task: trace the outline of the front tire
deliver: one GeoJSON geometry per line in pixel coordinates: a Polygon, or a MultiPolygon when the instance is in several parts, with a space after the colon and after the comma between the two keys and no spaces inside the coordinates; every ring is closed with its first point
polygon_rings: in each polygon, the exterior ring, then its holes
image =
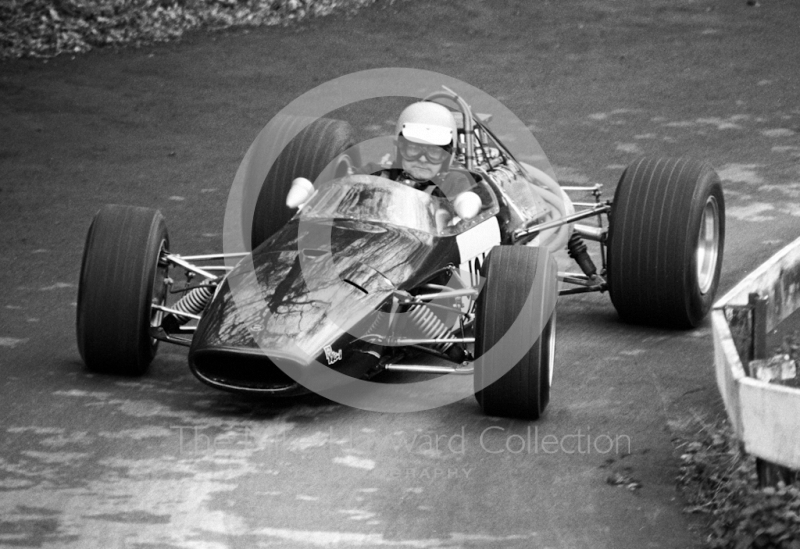
{"type": "Polygon", "coordinates": [[[81,268],[77,305],[77,340],[80,354],[90,371],[101,373],[137,376],[145,372],[156,354],[158,341],[150,337],[149,328],[160,323],[161,313],[150,305],[165,303],[167,266],[160,256],[168,249],[169,240],[164,219],[160,212],[147,208],[113,205],[107,205],[95,215],[88,232],[81,268]]]}
{"type": "Polygon", "coordinates": [[[549,401],[552,380],[555,346],[556,317],[555,308],[558,293],[556,263],[546,248],[499,246],[492,250],[484,267],[485,285],[477,301],[475,332],[475,365],[474,386],[479,404],[487,415],[535,420],[541,417],[549,401]]]}
{"type": "Polygon", "coordinates": [[[725,213],[723,193],[719,177],[707,163],[685,158],[653,158],[645,157],[631,164],[624,172],[615,192],[610,219],[608,255],[608,280],[611,300],[623,321],[684,329],[696,327],[708,313],[714,301],[722,265],[725,229],[725,213]]]}

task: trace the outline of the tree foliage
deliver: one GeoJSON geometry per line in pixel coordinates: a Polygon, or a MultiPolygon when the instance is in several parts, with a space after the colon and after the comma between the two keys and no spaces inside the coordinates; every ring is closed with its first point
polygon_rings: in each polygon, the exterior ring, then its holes
{"type": "Polygon", "coordinates": [[[378,0],[0,0],[0,58],[7,59],[26,57],[48,58],[63,54],[80,54],[99,47],[126,45],[140,46],[145,44],[178,39],[188,31],[199,29],[222,29],[236,27],[287,24],[308,18],[327,15],[337,10],[354,10],[373,3],[378,0]]]}

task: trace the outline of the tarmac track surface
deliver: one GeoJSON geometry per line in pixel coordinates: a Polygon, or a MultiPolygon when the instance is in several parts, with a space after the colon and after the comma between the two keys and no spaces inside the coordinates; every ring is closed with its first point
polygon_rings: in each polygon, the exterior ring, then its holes
{"type": "Polygon", "coordinates": [[[2,452],[0,459],[0,545],[12,547],[139,548],[315,547],[495,547],[624,548],[700,546],[703,523],[681,512],[685,503],[674,487],[678,463],[670,430],[693,414],[717,415],[722,410],[713,375],[710,324],[690,332],[670,332],[621,324],[604,294],[560,300],[556,379],[546,418],[533,424],[483,417],[472,398],[436,410],[402,415],[367,413],[313,397],[277,404],[217,392],[198,383],[187,370],[184,350],[163,345],[148,375],[136,380],[89,375],[80,363],[74,336],[76,287],[85,231],[94,212],[105,202],[161,208],[169,225],[173,249],[183,253],[219,252],[225,199],[239,161],[258,131],[286,103],[319,83],[361,69],[398,66],[423,68],[455,76],[495,96],[531,127],[563,183],[603,183],[609,197],[622,170],[637,154],[690,155],[711,161],[723,179],[728,211],[728,235],[721,292],[800,233],[799,4],[786,0],[749,6],[743,1],[471,2],[411,1],[369,8],[352,18],[332,17],[294,27],[192,36],[182,43],[52,60],[6,62],[0,71],[0,279],[6,292],[0,301],[2,452]],[[615,473],[637,480],[642,488],[631,490],[605,483],[615,473]],[[560,442],[555,451],[543,442],[548,434],[560,442]]]}

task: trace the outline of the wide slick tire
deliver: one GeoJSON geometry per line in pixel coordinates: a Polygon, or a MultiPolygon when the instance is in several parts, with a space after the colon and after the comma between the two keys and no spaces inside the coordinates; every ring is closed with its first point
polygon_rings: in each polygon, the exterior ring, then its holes
{"type": "MultiPolygon", "coordinates": [[[[327,167],[330,172],[330,179],[346,175],[347,168],[360,162],[358,158],[343,154],[356,144],[355,134],[349,123],[339,120],[319,118],[307,126],[294,137],[279,154],[265,179],[256,202],[251,235],[251,244],[254,249],[286,224],[296,211],[286,206],[286,198],[293,180],[298,177],[304,177],[314,182],[327,167]]],[[[277,138],[295,129],[304,119],[286,117],[276,131],[277,138]]]]}
{"type": "Polygon", "coordinates": [[[166,286],[167,264],[161,261],[161,254],[168,249],[169,241],[165,220],[159,211],[147,208],[113,205],[104,206],[95,216],[87,234],[80,275],[77,306],[77,339],[79,351],[87,367],[93,372],[135,376],[145,372],[156,354],[158,341],[150,337],[149,328],[160,321],[161,313],[151,307],[152,303],[163,304],[166,300],[166,286]]]}
{"type": "Polygon", "coordinates": [[[555,351],[556,305],[558,290],[556,263],[547,249],[521,246],[499,246],[492,250],[483,268],[485,284],[476,303],[474,388],[476,398],[485,414],[492,416],[509,417],[535,420],[541,417],[549,401],[555,351]]]}
{"type": "Polygon", "coordinates": [[[610,216],[608,252],[608,278],[610,297],[621,318],[627,322],[682,329],[693,328],[700,324],[712,306],[717,289],[722,265],[725,230],[725,209],[722,189],[718,174],[706,163],[687,158],[657,158],[645,157],[636,161],[625,170],[616,189],[610,216]]]}

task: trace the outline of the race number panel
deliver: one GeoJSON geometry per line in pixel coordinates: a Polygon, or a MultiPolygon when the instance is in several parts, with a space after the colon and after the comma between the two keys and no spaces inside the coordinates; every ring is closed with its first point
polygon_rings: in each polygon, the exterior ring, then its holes
{"type": "Polygon", "coordinates": [[[464,263],[483,253],[487,252],[493,247],[500,244],[501,236],[498,222],[494,216],[466,231],[456,236],[457,243],[460,255],[460,263],[464,263]]]}

